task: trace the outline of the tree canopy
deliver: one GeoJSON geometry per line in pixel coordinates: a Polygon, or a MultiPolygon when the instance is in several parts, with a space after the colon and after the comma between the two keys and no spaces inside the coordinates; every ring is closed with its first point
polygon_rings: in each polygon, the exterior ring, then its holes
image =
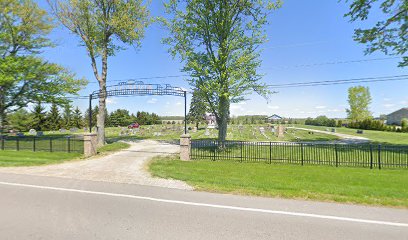
{"type": "MultiPolygon", "coordinates": [[[[108,71],[108,57],[114,55],[118,51],[125,48],[126,45],[132,45],[136,48],[140,46],[141,40],[144,36],[145,29],[149,23],[149,12],[146,5],[143,5],[143,0],[47,0],[56,16],[65,27],[80,38],[80,45],[85,46],[88,54],[95,77],[99,83],[99,90],[106,93],[106,82],[108,71]],[[100,64],[97,64],[97,60],[100,60],[100,64]]],[[[103,94],[99,99],[99,110],[97,119],[98,139],[98,145],[102,146],[105,142],[106,97],[103,94]]]]}
{"type": "Polygon", "coordinates": [[[404,67],[408,66],[408,56],[405,55],[408,49],[408,1],[404,0],[344,0],[347,2],[351,2],[350,6],[350,10],[345,16],[350,18],[350,22],[360,21],[364,21],[368,19],[373,8],[379,8],[382,13],[382,18],[376,22],[374,26],[367,28],[359,28],[355,30],[354,38],[357,42],[368,45],[365,52],[369,54],[378,51],[384,52],[385,54],[402,56],[403,59],[398,66],[404,67]]]}
{"type": "Polygon", "coordinates": [[[39,8],[38,5],[30,0],[0,0],[0,128],[3,129],[6,121],[7,114],[25,107],[30,103],[34,103],[40,101],[44,103],[67,103],[66,94],[76,94],[81,87],[87,83],[82,79],[76,79],[74,75],[60,65],[48,62],[37,55],[46,47],[54,47],[53,43],[49,40],[47,36],[54,26],[45,11],[39,8]]]}
{"type": "Polygon", "coordinates": [[[372,98],[371,100],[371,95],[368,87],[358,86],[354,87],[350,87],[348,91],[348,100],[350,107],[350,108],[346,110],[348,115],[348,118],[353,121],[361,121],[369,119],[373,116],[369,109],[369,105],[371,104],[372,98]]]}
{"type": "Polygon", "coordinates": [[[274,9],[280,7],[281,1],[237,0],[217,0],[213,1],[201,0],[180,1],[172,0],[165,5],[170,17],[163,21],[170,31],[170,37],[166,38],[165,42],[170,45],[170,52],[175,56],[179,56],[184,63],[183,71],[190,75],[189,83],[195,89],[199,89],[201,95],[208,105],[211,112],[215,114],[219,129],[218,139],[223,142],[226,138],[227,123],[230,112],[230,104],[244,100],[246,95],[250,94],[254,91],[265,96],[270,93],[266,85],[260,82],[261,76],[257,71],[261,64],[259,46],[266,41],[264,27],[268,22],[267,16],[274,9]]]}

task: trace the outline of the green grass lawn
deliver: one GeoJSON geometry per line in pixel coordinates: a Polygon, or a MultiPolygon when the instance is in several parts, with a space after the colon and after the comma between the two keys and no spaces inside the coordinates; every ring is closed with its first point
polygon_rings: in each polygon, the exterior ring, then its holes
{"type": "Polygon", "coordinates": [[[5,151],[0,151],[0,167],[7,167],[28,166],[54,164],[59,163],[70,160],[78,159],[83,155],[79,153],[75,153],[53,152],[52,153],[46,152],[19,151],[3,150],[5,151]]]}
{"type": "MultiPolygon", "coordinates": [[[[363,130],[363,134],[359,134],[357,133],[357,129],[352,129],[343,127],[341,128],[335,128],[337,133],[342,133],[356,136],[365,137],[371,140],[372,142],[382,144],[391,144],[408,145],[408,133],[387,132],[383,131],[365,130],[363,130]]],[[[296,127],[300,127],[304,128],[322,130],[330,129],[332,128],[320,126],[300,125],[293,125],[296,127]]]]}
{"type": "MultiPolygon", "coordinates": [[[[338,140],[338,137],[322,133],[309,134],[308,131],[289,129],[287,134],[285,134],[283,138],[279,138],[270,131],[265,131],[265,135],[262,135],[259,130],[260,126],[266,127],[266,124],[262,125],[243,125],[243,129],[239,131],[238,125],[231,125],[228,127],[227,140],[248,141],[322,141],[338,140]]],[[[168,140],[179,140],[184,130],[182,125],[152,125],[150,126],[142,126],[140,131],[134,135],[126,136],[120,136],[121,128],[115,127],[106,128],[106,135],[108,139],[117,140],[145,139],[168,140]],[[158,132],[160,132],[160,136],[157,135],[158,132]]],[[[189,131],[193,140],[208,139],[216,139],[218,136],[218,130],[214,129],[209,130],[210,134],[209,136],[205,136],[205,129],[203,128],[195,132],[189,131]]]]}
{"type": "Polygon", "coordinates": [[[305,166],[260,164],[202,161],[192,161],[186,162],[178,160],[171,160],[164,158],[158,158],[151,162],[149,169],[154,177],[171,178],[184,181],[193,186],[198,190],[216,192],[262,196],[317,200],[375,205],[391,206],[408,208],[408,189],[406,185],[408,181],[408,170],[377,170],[350,168],[341,168],[317,166],[305,166]]]}

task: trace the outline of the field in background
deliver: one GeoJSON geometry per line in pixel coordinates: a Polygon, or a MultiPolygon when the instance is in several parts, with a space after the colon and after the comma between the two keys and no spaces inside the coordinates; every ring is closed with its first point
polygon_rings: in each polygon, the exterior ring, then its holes
{"type": "Polygon", "coordinates": [[[318,166],[275,165],[263,164],[240,164],[228,162],[196,161],[183,161],[166,158],[159,158],[151,162],[149,169],[154,177],[170,178],[184,181],[193,186],[198,190],[216,192],[262,196],[317,200],[388,206],[408,208],[408,189],[404,183],[408,183],[408,175],[406,170],[375,170],[352,168],[341,168],[318,166]]]}
{"type": "MultiPolygon", "coordinates": [[[[383,131],[365,130],[363,130],[363,134],[359,134],[357,133],[357,129],[352,129],[343,127],[341,128],[335,128],[337,133],[342,133],[361,137],[365,137],[369,139],[374,143],[389,144],[395,144],[408,145],[408,133],[387,132],[383,131]]],[[[330,130],[332,128],[328,127],[321,126],[301,125],[292,125],[295,127],[305,128],[312,129],[321,130],[325,131],[326,129],[330,130]]]]}

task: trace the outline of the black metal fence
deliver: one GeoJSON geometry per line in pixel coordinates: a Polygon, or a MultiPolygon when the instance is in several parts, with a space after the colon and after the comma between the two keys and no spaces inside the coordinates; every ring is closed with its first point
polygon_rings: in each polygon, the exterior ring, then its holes
{"type": "Polygon", "coordinates": [[[0,150],[5,150],[28,151],[42,151],[53,152],[84,153],[84,141],[82,136],[73,136],[53,137],[49,137],[43,136],[39,137],[31,136],[21,136],[23,137],[15,136],[0,136],[0,150]]]}
{"type": "Polygon", "coordinates": [[[194,160],[233,161],[240,162],[262,162],[272,164],[281,163],[303,165],[326,165],[338,167],[350,167],[383,168],[408,168],[408,146],[383,145],[365,144],[329,144],[307,143],[259,142],[231,141],[222,142],[207,140],[200,140],[196,141],[192,141],[191,158],[194,160]]]}

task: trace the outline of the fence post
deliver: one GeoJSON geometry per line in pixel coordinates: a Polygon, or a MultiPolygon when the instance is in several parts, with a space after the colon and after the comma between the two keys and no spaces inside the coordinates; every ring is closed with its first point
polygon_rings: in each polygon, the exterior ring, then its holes
{"type": "Polygon", "coordinates": [[[97,134],[95,133],[86,133],[88,134],[84,134],[84,140],[83,138],[84,148],[84,154],[86,157],[90,157],[97,154],[97,134]]]}
{"type": "Polygon", "coordinates": [[[240,156],[240,161],[242,164],[243,160],[243,141],[241,141],[240,144],[241,155],[240,156]]]}
{"type": "Polygon", "coordinates": [[[50,138],[49,144],[50,152],[52,152],[53,151],[52,146],[52,138],[50,138]]]}
{"type": "Polygon", "coordinates": [[[36,138],[34,137],[33,137],[33,150],[35,153],[36,149],[36,140],[35,142],[36,138]]]}
{"type": "Polygon", "coordinates": [[[269,162],[271,165],[272,157],[272,142],[270,142],[270,146],[269,157],[269,162]]]}
{"type": "Polygon", "coordinates": [[[335,161],[335,166],[338,167],[338,148],[336,143],[335,145],[335,157],[336,163],[335,161]]]}
{"type": "Polygon", "coordinates": [[[304,164],[304,150],[303,143],[301,143],[301,163],[302,167],[304,164]]]}
{"type": "Polygon", "coordinates": [[[370,144],[370,169],[373,169],[373,153],[372,144],[370,144]]]}
{"type": "Polygon", "coordinates": [[[70,136],[68,136],[67,141],[68,147],[67,148],[67,152],[70,153],[71,151],[71,147],[70,136]]]}
{"type": "Polygon", "coordinates": [[[216,159],[216,150],[217,148],[216,141],[214,141],[214,146],[213,157],[213,161],[217,160],[216,159]]]}
{"type": "Polygon", "coordinates": [[[381,144],[379,144],[378,147],[378,168],[381,169],[381,144]]]}

